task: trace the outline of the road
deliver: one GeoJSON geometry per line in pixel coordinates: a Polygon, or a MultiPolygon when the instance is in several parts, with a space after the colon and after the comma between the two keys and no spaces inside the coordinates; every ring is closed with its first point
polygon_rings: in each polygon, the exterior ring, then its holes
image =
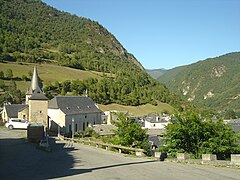
{"type": "Polygon", "coordinates": [[[147,179],[194,180],[205,180],[209,179],[222,180],[235,180],[240,179],[240,169],[227,168],[189,164],[184,164],[169,162],[156,161],[146,158],[130,157],[125,155],[107,151],[84,145],[67,143],[69,142],[51,140],[52,152],[46,152],[36,148],[36,144],[27,142],[24,137],[26,137],[26,131],[22,130],[13,130],[11,131],[1,127],[0,130],[0,179],[60,179],[92,179],[96,180],[109,179],[138,179],[136,180],[147,179]]]}

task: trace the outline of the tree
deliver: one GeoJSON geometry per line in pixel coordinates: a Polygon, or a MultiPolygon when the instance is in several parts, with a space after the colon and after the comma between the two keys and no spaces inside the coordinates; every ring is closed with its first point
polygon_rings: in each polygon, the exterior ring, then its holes
{"type": "Polygon", "coordinates": [[[5,84],[3,80],[1,78],[0,81],[0,89],[4,89],[5,88],[5,84]]]}
{"type": "Polygon", "coordinates": [[[146,150],[149,150],[149,145],[148,136],[146,133],[146,129],[142,129],[138,121],[137,123],[135,120],[128,117],[127,118],[127,114],[121,113],[119,113],[118,116],[119,121],[117,122],[115,122],[115,124],[118,128],[115,132],[116,134],[114,138],[113,139],[113,143],[116,144],[125,146],[129,146],[133,147],[142,148],[146,150]]]}
{"type": "Polygon", "coordinates": [[[29,80],[27,76],[26,75],[22,75],[22,80],[27,81],[29,80]]]}
{"type": "Polygon", "coordinates": [[[0,71],[0,79],[3,79],[4,77],[4,72],[2,71],[0,71]]]}
{"type": "Polygon", "coordinates": [[[222,120],[213,121],[210,117],[201,117],[197,114],[192,112],[188,112],[176,115],[175,119],[170,121],[172,122],[166,127],[166,131],[164,136],[165,146],[161,149],[170,153],[182,152],[186,152],[192,154],[196,157],[200,157],[202,153],[206,153],[223,154],[228,155],[235,152],[239,151],[239,145],[240,135],[233,131],[233,129],[228,125],[224,124],[222,120]]]}
{"type": "Polygon", "coordinates": [[[6,78],[10,78],[9,79],[13,77],[13,73],[11,69],[7,69],[5,74],[6,78]]]}
{"type": "Polygon", "coordinates": [[[235,114],[234,110],[230,109],[226,111],[224,117],[226,119],[235,119],[236,117],[236,112],[235,114]]]}
{"type": "Polygon", "coordinates": [[[33,75],[33,73],[34,72],[30,71],[28,73],[29,78],[31,79],[33,75]]]}

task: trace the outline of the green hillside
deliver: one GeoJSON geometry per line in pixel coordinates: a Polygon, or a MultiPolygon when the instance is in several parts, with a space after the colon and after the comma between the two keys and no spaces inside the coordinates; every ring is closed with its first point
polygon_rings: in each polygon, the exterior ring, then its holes
{"type": "Polygon", "coordinates": [[[127,106],[116,104],[103,105],[99,105],[99,108],[104,111],[116,110],[119,111],[124,111],[137,116],[142,116],[147,114],[156,113],[161,113],[165,112],[170,113],[172,114],[176,112],[174,108],[173,107],[169,105],[164,103],[158,102],[158,105],[156,106],[149,104],[142,105],[138,106],[127,106]]]}
{"type": "Polygon", "coordinates": [[[138,65],[142,69],[143,69],[140,63],[135,59],[133,55],[129,54],[111,33],[98,23],[86,18],[79,17],[60,11],[49,6],[39,0],[0,0],[0,51],[1,54],[0,59],[12,61],[18,61],[33,62],[33,63],[46,61],[80,69],[86,69],[109,72],[118,68],[119,63],[124,61],[130,65],[133,63],[138,65]]]}
{"type": "MultiPolygon", "coordinates": [[[[49,6],[39,0],[0,0],[0,61],[7,66],[8,62],[24,63],[22,64],[31,63],[40,64],[39,71],[43,80],[44,90],[46,94],[49,98],[59,94],[64,95],[69,94],[78,95],[82,95],[87,89],[92,99],[100,104],[108,104],[115,103],[123,105],[137,106],[149,103],[158,106],[158,102],[167,103],[179,110],[183,110],[190,105],[167,89],[164,85],[151,78],[144,70],[142,66],[118,41],[114,36],[98,23],[85,18],[79,17],[60,11],[49,6]],[[41,69],[42,64],[62,66],[72,68],[72,72],[67,72],[62,69],[53,68],[48,70],[49,75],[43,73],[45,68],[41,69]],[[82,70],[87,78],[75,77],[76,70],[82,70]],[[98,72],[96,75],[92,72],[98,72]]],[[[12,77],[1,77],[1,93],[5,95],[0,98],[1,103],[6,102],[19,103],[24,96],[24,92],[15,91],[26,78],[20,77],[16,78],[12,77]],[[8,80],[8,84],[3,83],[8,80]]],[[[19,70],[12,68],[14,76],[18,72],[22,75],[19,70]]],[[[29,70],[26,65],[26,76],[29,70]]]]}
{"type": "Polygon", "coordinates": [[[205,107],[209,107],[218,110],[225,110],[232,109],[236,111],[240,111],[240,70],[240,52],[231,53],[215,58],[211,58],[186,66],[175,68],[167,72],[157,80],[166,84],[170,89],[174,91],[178,94],[183,96],[187,100],[192,102],[197,105],[205,107]]]}
{"type": "Polygon", "coordinates": [[[167,70],[165,69],[146,69],[146,71],[152,78],[157,79],[161,76],[167,72],[167,70]]]}
{"type": "MultiPolygon", "coordinates": [[[[36,64],[38,65],[31,63],[21,63],[9,62],[7,63],[0,63],[0,71],[5,72],[5,74],[7,69],[11,69],[13,72],[13,78],[18,78],[16,77],[22,78],[25,74],[25,76],[29,76],[28,73],[33,71],[34,66],[36,66],[38,70],[38,73],[45,85],[48,82],[53,82],[57,81],[62,82],[68,80],[73,80],[77,79],[84,80],[90,78],[95,78],[99,79],[103,78],[101,74],[97,72],[85,71],[62,66],[58,66],[53,64],[36,64]]],[[[29,87],[30,83],[30,79],[31,77],[30,76],[28,81],[21,80],[17,80],[16,82],[18,90],[19,89],[23,92],[25,92],[27,87],[29,87]]],[[[9,81],[5,80],[6,84],[9,81]]]]}

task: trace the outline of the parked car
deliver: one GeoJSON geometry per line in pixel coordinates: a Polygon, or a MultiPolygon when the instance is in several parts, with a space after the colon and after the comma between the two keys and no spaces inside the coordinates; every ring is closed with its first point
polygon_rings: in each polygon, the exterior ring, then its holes
{"type": "Polygon", "coordinates": [[[27,129],[28,125],[29,125],[28,121],[22,119],[16,118],[11,118],[5,125],[7,128],[12,129],[27,129]]]}

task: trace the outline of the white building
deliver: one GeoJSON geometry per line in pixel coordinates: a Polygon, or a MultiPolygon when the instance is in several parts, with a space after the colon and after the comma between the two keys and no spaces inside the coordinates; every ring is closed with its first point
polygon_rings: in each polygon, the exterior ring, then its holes
{"type": "Polygon", "coordinates": [[[156,115],[152,115],[154,116],[150,116],[146,117],[145,121],[144,122],[144,128],[153,129],[165,129],[165,128],[168,124],[169,122],[162,118],[156,115]]]}
{"type": "Polygon", "coordinates": [[[52,131],[56,131],[58,130],[58,126],[60,126],[61,132],[64,133],[71,133],[73,128],[72,126],[74,126],[74,132],[81,130],[84,131],[88,126],[102,123],[101,114],[102,116],[102,111],[99,109],[97,107],[91,98],[83,96],[57,96],[50,100],[49,102],[48,113],[50,124],[50,130],[52,131]]]}

